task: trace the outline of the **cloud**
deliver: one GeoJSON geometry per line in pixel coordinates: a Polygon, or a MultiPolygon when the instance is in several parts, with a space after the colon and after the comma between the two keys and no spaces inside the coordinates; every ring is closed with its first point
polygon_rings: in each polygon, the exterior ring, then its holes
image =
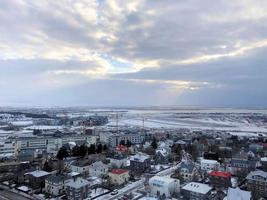
{"type": "Polygon", "coordinates": [[[190,104],[205,105],[266,106],[266,97],[263,86],[267,81],[266,60],[267,33],[266,16],[267,3],[262,0],[238,0],[233,2],[225,0],[212,1],[208,0],[199,0],[177,1],[168,0],[160,1],[137,0],[133,1],[115,0],[46,1],[42,0],[2,0],[0,10],[0,73],[0,89],[2,93],[0,100],[0,104],[36,104],[41,103],[36,96],[42,96],[42,104],[51,105],[85,104],[134,105],[154,104],[167,105],[174,104],[181,105],[190,104]]]}

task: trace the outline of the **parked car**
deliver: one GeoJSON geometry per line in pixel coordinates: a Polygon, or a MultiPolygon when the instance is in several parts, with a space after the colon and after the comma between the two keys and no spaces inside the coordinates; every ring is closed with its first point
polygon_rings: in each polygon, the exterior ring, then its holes
{"type": "Polygon", "coordinates": [[[116,189],[112,191],[111,194],[111,195],[115,195],[118,194],[118,190],[116,189]]]}

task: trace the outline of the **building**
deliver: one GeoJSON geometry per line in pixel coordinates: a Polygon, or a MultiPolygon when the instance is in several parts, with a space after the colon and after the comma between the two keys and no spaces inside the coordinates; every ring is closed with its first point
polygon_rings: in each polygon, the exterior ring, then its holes
{"type": "Polygon", "coordinates": [[[115,148],[115,152],[121,154],[129,151],[129,148],[125,145],[119,145],[115,148]]]}
{"type": "Polygon", "coordinates": [[[24,150],[20,151],[17,155],[17,160],[21,162],[23,162],[30,161],[30,162],[34,160],[34,151],[30,149],[26,150],[24,150]]]}
{"type": "Polygon", "coordinates": [[[263,146],[260,144],[250,144],[249,147],[249,151],[251,151],[255,154],[262,152],[263,152],[263,146]]]}
{"type": "Polygon", "coordinates": [[[68,200],[83,200],[87,198],[89,194],[90,190],[89,191],[90,184],[87,180],[80,178],[75,178],[71,180],[69,181],[71,182],[66,183],[66,195],[68,200]]]}
{"type": "Polygon", "coordinates": [[[149,180],[149,184],[150,192],[151,194],[159,198],[159,197],[166,198],[171,198],[174,193],[179,192],[180,185],[179,180],[171,178],[159,176],[154,176],[149,180]]]}
{"type": "Polygon", "coordinates": [[[51,174],[48,172],[40,170],[35,170],[37,171],[30,172],[25,174],[26,178],[29,182],[29,186],[33,189],[41,189],[45,187],[45,179],[51,174]]]}
{"type": "Polygon", "coordinates": [[[219,162],[215,160],[202,159],[200,163],[201,165],[201,170],[206,171],[214,170],[218,170],[220,166],[219,162]]]}
{"type": "Polygon", "coordinates": [[[209,173],[209,177],[211,185],[215,187],[218,187],[227,188],[231,186],[231,174],[228,172],[217,171],[213,171],[209,173]]]}
{"type": "Polygon", "coordinates": [[[185,181],[192,181],[196,175],[197,175],[198,171],[194,163],[195,162],[189,161],[184,161],[186,160],[182,161],[178,167],[175,172],[176,177],[180,177],[185,181]]]}
{"type": "Polygon", "coordinates": [[[219,147],[219,152],[218,152],[220,160],[221,159],[228,159],[232,158],[232,148],[230,147],[221,146],[223,147],[219,147]]]}
{"type": "Polygon", "coordinates": [[[156,153],[154,157],[154,160],[156,164],[168,164],[170,160],[170,156],[168,155],[170,155],[168,151],[167,150],[163,148],[163,149],[156,150],[156,153]]]}
{"type": "Polygon", "coordinates": [[[263,171],[266,171],[267,173],[267,157],[265,157],[261,158],[261,162],[260,160],[262,167],[263,171]]]}
{"type": "Polygon", "coordinates": [[[70,165],[70,168],[72,172],[76,172],[82,174],[89,174],[89,171],[90,165],[87,160],[75,160],[77,161],[73,161],[70,165]]]}
{"type": "Polygon", "coordinates": [[[122,154],[115,154],[115,155],[109,158],[111,167],[119,168],[123,168],[123,167],[127,166],[127,157],[122,154]]]}
{"type": "Polygon", "coordinates": [[[95,162],[89,166],[89,172],[90,176],[92,176],[99,177],[104,175],[108,173],[108,165],[104,164],[102,161],[99,161],[95,162]]]}
{"type": "Polygon", "coordinates": [[[212,188],[212,187],[208,186],[210,185],[195,182],[191,182],[182,187],[182,193],[185,198],[185,199],[192,200],[190,199],[205,200],[210,199],[210,195],[212,188]]]}
{"type": "Polygon", "coordinates": [[[242,190],[239,188],[228,188],[227,195],[224,199],[225,200],[251,200],[251,192],[242,190]]]}
{"type": "Polygon", "coordinates": [[[254,156],[255,156],[252,152],[248,152],[248,153],[243,150],[242,151],[232,157],[231,162],[232,173],[234,174],[238,174],[239,172],[243,172],[247,173],[256,169],[257,161],[254,156]]]}
{"type": "Polygon", "coordinates": [[[65,187],[66,183],[67,183],[71,180],[70,177],[67,176],[62,174],[56,174],[54,175],[48,176],[45,180],[45,189],[46,193],[51,194],[49,195],[56,196],[61,195],[65,193],[65,187]]]}
{"type": "Polygon", "coordinates": [[[3,157],[7,157],[14,156],[15,154],[15,143],[10,140],[7,140],[3,142],[0,142],[0,158],[3,157]]]}
{"type": "Polygon", "coordinates": [[[110,172],[109,173],[109,177],[112,184],[117,185],[121,185],[127,182],[128,182],[129,178],[129,171],[124,169],[114,169],[110,172]]]}
{"type": "Polygon", "coordinates": [[[108,137],[108,142],[109,146],[113,147],[117,147],[121,142],[122,140],[126,142],[127,142],[127,140],[131,142],[131,144],[140,144],[144,142],[145,140],[145,134],[138,132],[134,132],[132,133],[111,133],[108,137]]]}
{"type": "Polygon", "coordinates": [[[142,173],[146,171],[150,170],[151,166],[151,162],[149,156],[142,154],[138,153],[140,154],[137,154],[133,156],[131,156],[130,161],[130,170],[136,173],[142,173]]]}
{"type": "Polygon", "coordinates": [[[246,178],[247,182],[247,189],[250,191],[252,191],[253,195],[259,195],[261,197],[267,198],[267,172],[265,172],[260,170],[258,171],[254,171],[250,172],[246,178]]]}
{"type": "Polygon", "coordinates": [[[24,137],[20,137],[15,139],[15,152],[17,153],[21,151],[22,150],[32,149],[33,150],[37,149],[41,149],[46,151],[52,149],[53,149],[53,151],[57,150],[63,146],[64,144],[68,144],[70,142],[80,142],[87,143],[88,145],[97,143],[96,142],[96,136],[89,135],[85,135],[73,134],[74,135],[58,136],[46,136],[24,137]]]}

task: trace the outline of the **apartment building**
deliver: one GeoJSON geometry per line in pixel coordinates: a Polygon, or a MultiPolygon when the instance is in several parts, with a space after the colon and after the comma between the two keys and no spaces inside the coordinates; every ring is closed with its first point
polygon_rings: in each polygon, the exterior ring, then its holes
{"type": "Polygon", "coordinates": [[[3,157],[8,156],[6,157],[13,155],[15,155],[15,143],[10,140],[7,140],[1,143],[0,144],[0,157],[3,157]]]}
{"type": "Polygon", "coordinates": [[[79,134],[75,135],[70,135],[66,136],[56,137],[51,136],[47,137],[41,136],[43,137],[21,137],[16,139],[15,142],[15,149],[16,155],[19,151],[23,150],[32,149],[40,149],[44,150],[51,149],[59,149],[61,146],[70,142],[86,142],[88,145],[97,143],[96,142],[96,136],[82,135],[77,135],[79,134]]]}
{"type": "Polygon", "coordinates": [[[149,157],[149,156],[143,154],[139,154],[139,153],[135,155],[130,158],[130,170],[133,172],[138,173],[142,173],[148,170],[150,170],[151,166],[151,161],[149,157]]]}
{"type": "Polygon", "coordinates": [[[220,165],[218,161],[214,160],[202,159],[200,163],[201,165],[201,170],[205,171],[214,170],[218,170],[220,165]]]}
{"type": "Polygon", "coordinates": [[[247,182],[247,189],[253,193],[255,195],[259,195],[261,197],[267,198],[267,172],[265,172],[260,170],[258,171],[254,171],[250,172],[246,178],[247,182]]]}
{"type": "Polygon", "coordinates": [[[114,134],[110,134],[110,136],[108,138],[108,142],[109,146],[114,147],[118,146],[123,139],[125,142],[129,141],[133,144],[140,144],[144,142],[145,140],[145,134],[137,132],[135,133],[128,133],[114,134]]]}
{"type": "Polygon", "coordinates": [[[62,174],[53,174],[55,175],[48,176],[45,180],[45,189],[46,193],[51,194],[53,196],[57,196],[65,193],[65,187],[66,183],[70,182],[71,179],[67,176],[62,174]]]}
{"type": "Polygon", "coordinates": [[[210,185],[195,182],[191,182],[182,187],[182,194],[184,195],[185,199],[189,199],[206,200],[211,198],[209,197],[211,193],[212,187],[208,186],[210,185]]]}
{"type": "Polygon", "coordinates": [[[154,196],[159,197],[164,199],[167,198],[171,198],[173,194],[179,192],[180,184],[179,180],[167,177],[161,176],[153,176],[149,181],[150,193],[154,196]]]}
{"type": "Polygon", "coordinates": [[[87,198],[89,194],[90,191],[89,186],[90,188],[90,184],[87,180],[80,178],[75,178],[66,184],[67,195],[67,199],[70,200],[82,200],[87,198]]]}

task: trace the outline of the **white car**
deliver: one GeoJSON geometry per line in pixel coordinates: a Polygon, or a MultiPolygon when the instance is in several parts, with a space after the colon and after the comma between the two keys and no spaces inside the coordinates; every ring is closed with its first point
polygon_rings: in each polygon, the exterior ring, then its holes
{"type": "Polygon", "coordinates": [[[111,195],[115,195],[118,194],[118,190],[116,189],[112,191],[111,194],[111,195]]]}

